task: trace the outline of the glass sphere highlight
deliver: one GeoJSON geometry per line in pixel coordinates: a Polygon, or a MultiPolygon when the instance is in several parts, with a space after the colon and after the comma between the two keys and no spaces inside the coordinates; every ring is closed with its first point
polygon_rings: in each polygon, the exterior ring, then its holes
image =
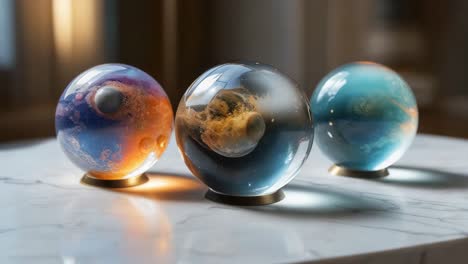
{"type": "Polygon", "coordinates": [[[383,65],[367,62],[357,62],[342,66],[334,70],[320,81],[311,99],[311,107],[315,123],[315,141],[324,154],[339,166],[348,169],[364,171],[374,171],[387,168],[401,157],[411,144],[417,131],[418,123],[418,111],[415,98],[408,84],[396,73],[383,65]]]}
{"type": "Polygon", "coordinates": [[[144,72],[132,66],[120,64],[104,64],[89,69],[79,75],[67,86],[59,100],[56,111],[55,120],[57,138],[63,150],[70,160],[93,177],[101,179],[123,179],[139,175],[151,167],[159,158],[166,148],[171,134],[173,121],[173,114],[170,102],[162,87],[150,76],[144,72]]]}
{"type": "Polygon", "coordinates": [[[259,196],[273,193],[289,182],[297,173],[310,152],[313,139],[313,129],[311,115],[306,96],[289,78],[270,66],[259,64],[249,64],[231,63],[217,66],[207,71],[192,83],[180,101],[176,116],[176,137],[178,146],[184,160],[191,172],[209,187],[213,192],[234,196],[259,196]]]}

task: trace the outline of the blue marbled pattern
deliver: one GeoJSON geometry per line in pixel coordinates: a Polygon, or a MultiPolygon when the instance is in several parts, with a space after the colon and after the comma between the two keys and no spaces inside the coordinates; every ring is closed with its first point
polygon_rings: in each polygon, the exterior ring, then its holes
{"type": "Polygon", "coordinates": [[[336,165],[355,170],[371,171],[386,168],[398,160],[404,153],[410,145],[416,133],[418,124],[418,112],[415,98],[408,84],[400,78],[398,74],[386,67],[378,64],[367,62],[357,62],[342,66],[334,70],[320,81],[311,99],[311,107],[315,123],[315,139],[318,146],[336,165]]]}

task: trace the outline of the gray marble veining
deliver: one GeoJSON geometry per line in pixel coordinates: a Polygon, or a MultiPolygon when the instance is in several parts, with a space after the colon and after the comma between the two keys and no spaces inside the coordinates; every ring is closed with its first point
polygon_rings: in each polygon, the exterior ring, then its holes
{"type": "Polygon", "coordinates": [[[149,173],[151,180],[145,185],[126,189],[110,190],[81,185],[79,181],[83,173],[67,160],[54,139],[0,147],[0,259],[1,263],[239,263],[282,263],[286,262],[327,263],[465,263],[468,256],[468,140],[419,135],[407,153],[390,171],[390,176],[380,180],[364,180],[328,175],[327,168],[332,164],[323,157],[315,147],[299,175],[284,189],[286,197],[281,203],[263,207],[235,207],[213,203],[202,198],[206,188],[189,174],[178,153],[173,139],[167,151],[149,173]]]}

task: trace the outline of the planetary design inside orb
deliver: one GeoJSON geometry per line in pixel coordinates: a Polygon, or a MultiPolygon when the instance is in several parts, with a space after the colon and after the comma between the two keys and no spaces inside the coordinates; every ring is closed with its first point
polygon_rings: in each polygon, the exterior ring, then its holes
{"type": "Polygon", "coordinates": [[[259,196],[273,193],[289,182],[297,173],[308,155],[312,146],[313,132],[312,122],[307,100],[301,90],[288,78],[269,65],[232,63],[218,66],[207,71],[192,84],[182,98],[176,114],[176,136],[178,145],[185,162],[192,173],[207,185],[213,192],[234,196],[259,196]]]}
{"type": "Polygon", "coordinates": [[[57,136],[63,150],[74,163],[94,177],[102,179],[121,179],[141,174],[154,164],[164,151],[170,137],[173,116],[170,103],[165,93],[157,82],[145,73],[131,66],[119,64],[105,64],[89,69],[71,82],[62,95],[58,104],[56,112],[56,126],[57,136]]]}
{"type": "Polygon", "coordinates": [[[415,99],[408,85],[393,71],[381,65],[365,62],[367,63],[353,63],[338,68],[326,76],[319,84],[311,100],[311,106],[316,126],[315,131],[316,141],[321,150],[337,165],[349,169],[365,171],[374,171],[384,169],[398,160],[410,145],[416,133],[418,124],[418,112],[415,99]]]}
{"type": "Polygon", "coordinates": [[[220,90],[213,98],[203,110],[199,111],[192,109],[181,109],[179,117],[189,132],[191,137],[217,153],[226,157],[240,157],[246,155],[254,150],[265,131],[265,122],[262,116],[257,110],[256,102],[257,98],[251,94],[247,89],[241,88],[236,88],[228,90],[220,90]]]}

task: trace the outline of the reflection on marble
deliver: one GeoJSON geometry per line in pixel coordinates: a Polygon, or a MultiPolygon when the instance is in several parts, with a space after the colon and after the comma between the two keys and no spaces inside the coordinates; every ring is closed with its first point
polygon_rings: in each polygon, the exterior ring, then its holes
{"type": "Polygon", "coordinates": [[[468,141],[455,139],[420,135],[402,159],[398,170],[407,174],[394,173],[395,177],[400,176],[398,184],[385,181],[331,177],[326,170],[332,164],[315,148],[299,175],[285,188],[286,198],[279,203],[262,208],[246,208],[215,204],[201,198],[206,189],[189,172],[178,155],[174,141],[169,145],[167,151],[152,170],[150,182],[145,185],[118,191],[109,190],[78,184],[83,173],[64,156],[55,140],[47,140],[38,144],[0,150],[0,220],[0,263],[247,263],[289,263],[293,262],[322,263],[466,263],[466,249],[468,245],[468,187],[466,181],[468,141]],[[411,183],[410,173],[416,173],[416,178],[435,177],[443,187],[433,188],[411,183]],[[420,170],[411,172],[415,168],[424,168],[433,172],[420,170]]]}
{"type": "Polygon", "coordinates": [[[166,262],[171,261],[169,253],[172,246],[172,226],[166,214],[157,204],[143,198],[131,197],[125,197],[117,198],[109,204],[103,203],[96,203],[93,197],[83,197],[70,203],[64,211],[62,221],[74,223],[74,227],[62,233],[60,237],[60,253],[63,259],[75,263],[114,263],[125,262],[142,263],[150,259],[166,262]],[[77,213],[87,214],[92,213],[99,213],[100,217],[92,221],[81,221],[77,213]],[[122,252],[108,254],[116,250],[122,252]],[[101,239],[104,234],[107,239],[101,239]]]}
{"type": "MultiPolygon", "coordinates": [[[[196,254],[200,263],[220,263],[231,262],[235,263],[235,259],[241,254],[247,257],[249,262],[254,263],[264,262],[267,255],[269,259],[275,259],[296,258],[302,256],[307,253],[305,246],[297,231],[293,228],[279,228],[274,224],[259,221],[247,224],[231,225],[227,229],[215,226],[209,229],[205,229],[188,231],[184,240],[183,253],[180,257],[181,263],[192,263],[193,255],[196,254]],[[217,256],[218,260],[214,261],[213,256],[217,256]]],[[[220,216],[212,215],[216,222],[232,222],[225,216],[220,216]]]]}

